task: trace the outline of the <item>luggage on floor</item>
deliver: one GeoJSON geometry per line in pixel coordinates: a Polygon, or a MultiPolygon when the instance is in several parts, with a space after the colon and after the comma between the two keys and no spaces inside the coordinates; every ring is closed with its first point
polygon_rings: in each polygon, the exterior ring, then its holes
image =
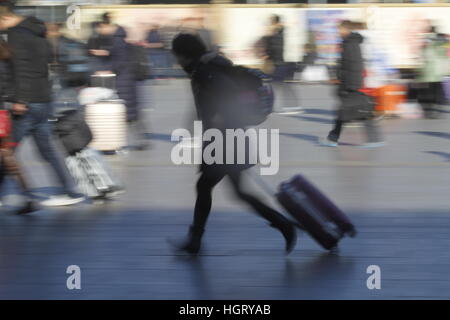
{"type": "Polygon", "coordinates": [[[106,152],[115,152],[123,148],[127,143],[127,133],[126,108],[122,100],[115,99],[117,100],[107,100],[92,104],[86,105],[85,112],[86,121],[91,129],[93,134],[93,140],[89,146],[95,149],[106,152]]]}
{"type": "Polygon", "coordinates": [[[249,170],[250,177],[270,195],[274,195],[279,203],[289,214],[295,221],[297,226],[310,235],[324,248],[328,250],[335,249],[342,238],[347,235],[353,238],[356,234],[356,229],[348,217],[326,196],[302,175],[297,175],[287,181],[280,184],[276,193],[255,171],[249,170]]]}
{"type": "Polygon", "coordinates": [[[288,181],[281,184],[276,195],[278,201],[299,224],[308,233],[325,249],[330,250],[336,247],[341,238],[347,235],[354,237],[356,233],[354,226],[347,216],[328,198],[305,178],[301,175],[297,175],[288,181]]]}
{"type": "Polygon", "coordinates": [[[91,88],[84,89],[80,93],[79,99],[86,103],[85,117],[87,122],[93,133],[93,140],[89,146],[92,148],[105,152],[115,152],[123,148],[127,143],[127,125],[126,121],[127,117],[125,104],[122,100],[114,98],[116,85],[116,74],[96,74],[91,76],[91,88]],[[112,98],[105,98],[109,96],[112,98]]]}
{"type": "Polygon", "coordinates": [[[113,196],[123,190],[119,181],[115,178],[100,154],[96,151],[90,148],[86,148],[66,158],[66,164],[71,174],[75,181],[80,192],[91,198],[108,198],[113,196]]]}
{"type": "Polygon", "coordinates": [[[301,74],[301,80],[305,82],[322,82],[329,81],[330,77],[329,72],[327,66],[323,65],[309,65],[304,68],[304,69],[301,74]]]}

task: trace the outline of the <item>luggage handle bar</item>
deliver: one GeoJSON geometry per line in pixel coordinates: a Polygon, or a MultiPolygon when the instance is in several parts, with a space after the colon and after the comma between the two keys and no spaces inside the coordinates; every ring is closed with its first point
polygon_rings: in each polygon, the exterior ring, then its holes
{"type": "Polygon", "coordinates": [[[268,195],[272,196],[276,196],[277,192],[274,188],[257,173],[255,169],[251,168],[246,172],[252,181],[253,181],[265,191],[268,195]]]}

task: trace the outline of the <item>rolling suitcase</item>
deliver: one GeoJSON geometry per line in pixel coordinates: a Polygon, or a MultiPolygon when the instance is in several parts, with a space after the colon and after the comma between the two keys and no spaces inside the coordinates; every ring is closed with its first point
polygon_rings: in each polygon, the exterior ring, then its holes
{"type": "MultiPolygon", "coordinates": [[[[284,208],[295,221],[296,226],[305,231],[323,247],[328,250],[332,250],[336,248],[340,240],[347,235],[353,238],[356,234],[356,229],[348,217],[326,196],[302,175],[297,175],[289,180],[280,184],[275,196],[280,205],[284,208]]],[[[258,175],[252,171],[249,172],[254,179],[267,193],[273,195],[274,193],[264,180],[258,175]]]]}
{"type": "Polygon", "coordinates": [[[97,87],[106,88],[114,90],[116,89],[116,75],[112,73],[110,74],[97,74],[91,75],[90,80],[90,87],[97,87]]]}
{"type": "Polygon", "coordinates": [[[282,183],[276,196],[277,200],[300,225],[302,229],[308,232],[322,247],[328,250],[335,248],[340,240],[346,235],[353,237],[356,233],[355,227],[346,215],[329,199],[303,176],[297,175],[290,180],[282,183]]]}
{"type": "MultiPolygon", "coordinates": [[[[106,153],[115,153],[127,145],[127,138],[126,107],[123,100],[110,98],[86,104],[86,108],[85,112],[86,120],[93,133],[93,140],[89,146],[90,147],[106,153]]],[[[116,86],[116,74],[91,75],[91,87],[109,89],[114,93],[116,86]]],[[[99,96],[105,93],[98,92],[99,96]]]]}
{"type": "Polygon", "coordinates": [[[127,133],[126,108],[122,100],[107,100],[92,104],[86,105],[85,112],[86,121],[88,124],[93,134],[93,139],[89,146],[94,149],[105,152],[115,152],[120,150],[127,145],[127,133]]]}

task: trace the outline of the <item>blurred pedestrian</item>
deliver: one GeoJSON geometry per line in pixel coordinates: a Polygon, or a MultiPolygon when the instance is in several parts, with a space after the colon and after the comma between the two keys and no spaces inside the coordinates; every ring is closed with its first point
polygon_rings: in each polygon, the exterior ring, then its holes
{"type": "Polygon", "coordinates": [[[446,104],[445,91],[444,93],[443,83],[444,77],[449,76],[449,59],[447,55],[448,45],[449,43],[446,35],[437,32],[435,27],[431,26],[429,30],[424,36],[425,40],[422,50],[422,64],[418,71],[417,81],[419,85],[418,100],[422,107],[426,118],[433,119],[440,118],[443,106],[446,104]]]}
{"type": "Polygon", "coordinates": [[[37,210],[29,194],[30,188],[22,173],[21,169],[13,152],[13,146],[11,134],[11,122],[9,117],[9,113],[6,108],[6,101],[8,98],[9,93],[7,88],[10,81],[11,71],[9,70],[10,66],[9,60],[11,57],[12,53],[8,45],[4,40],[0,38],[0,109],[2,113],[0,117],[0,125],[1,129],[0,142],[0,190],[5,176],[8,175],[15,177],[25,198],[25,203],[15,212],[18,214],[25,214],[37,210]]]}
{"type": "Polygon", "coordinates": [[[160,79],[165,77],[165,73],[168,66],[168,55],[167,55],[162,33],[159,25],[153,22],[146,37],[144,45],[148,50],[149,57],[152,68],[152,78],[156,79],[160,79]]]}
{"type": "Polygon", "coordinates": [[[341,50],[341,56],[337,70],[337,94],[340,101],[339,109],[333,130],[329,133],[327,138],[320,140],[319,143],[324,146],[337,147],[343,126],[346,122],[355,121],[363,121],[364,126],[368,137],[368,143],[364,147],[372,148],[381,146],[384,144],[381,140],[380,133],[375,121],[372,118],[373,106],[370,98],[360,91],[363,86],[363,79],[364,65],[361,50],[361,45],[363,41],[363,37],[356,32],[352,31],[354,26],[351,21],[345,20],[340,23],[338,29],[342,39],[341,50]]]}
{"type": "Polygon", "coordinates": [[[95,74],[97,72],[106,70],[109,66],[110,62],[109,50],[111,49],[112,43],[112,37],[109,35],[100,34],[99,29],[101,21],[96,21],[91,24],[91,35],[88,41],[87,46],[89,57],[90,66],[89,66],[91,74],[95,74]]]}
{"type": "Polygon", "coordinates": [[[7,31],[8,43],[11,48],[12,54],[10,61],[12,67],[11,96],[7,98],[12,102],[13,124],[13,135],[15,143],[19,143],[27,136],[32,135],[42,157],[49,163],[64,188],[65,194],[52,197],[42,203],[49,206],[70,205],[83,201],[84,197],[78,194],[73,180],[70,176],[62,158],[54,143],[52,133],[52,126],[49,120],[52,112],[51,99],[51,89],[48,77],[48,66],[50,51],[46,37],[46,29],[44,23],[34,17],[25,17],[18,15],[14,12],[14,5],[8,2],[1,2],[0,7],[0,28],[7,31]]]}
{"type": "Polygon", "coordinates": [[[308,43],[304,45],[304,52],[302,60],[299,64],[299,67],[298,72],[303,72],[305,68],[314,64],[318,58],[317,49],[315,45],[311,43],[308,43]]]}
{"type": "Polygon", "coordinates": [[[149,144],[146,135],[146,127],[143,121],[139,106],[137,90],[137,83],[134,65],[135,61],[131,57],[131,45],[126,41],[127,33],[124,28],[114,23],[110,20],[109,16],[105,14],[103,20],[98,25],[98,31],[101,36],[106,37],[111,37],[111,44],[108,50],[105,49],[105,53],[109,58],[105,70],[99,71],[102,73],[111,73],[116,75],[116,88],[119,98],[125,101],[127,113],[127,120],[131,138],[129,147],[141,150],[149,149],[149,144]]]}
{"type": "MultiPolygon", "coordinates": [[[[198,115],[203,124],[204,130],[215,128],[225,135],[226,129],[236,129],[241,127],[237,124],[240,116],[230,111],[230,104],[234,103],[233,94],[236,90],[234,83],[227,75],[226,69],[232,67],[232,62],[215,52],[208,52],[205,46],[199,37],[191,34],[180,34],[173,41],[173,51],[179,63],[190,77],[198,115]]],[[[293,224],[282,215],[262,202],[254,196],[246,192],[242,185],[242,171],[253,165],[249,162],[241,164],[208,164],[204,161],[200,167],[201,175],[197,182],[197,198],[195,206],[194,217],[187,240],[179,242],[174,244],[177,249],[192,254],[197,254],[201,247],[201,241],[212,204],[212,192],[215,186],[225,177],[229,177],[234,191],[237,197],[252,207],[258,215],[270,222],[271,226],[279,230],[283,235],[286,241],[286,249],[289,253],[295,245],[296,235],[293,224]]],[[[250,149],[247,143],[246,159],[250,149]]],[[[226,157],[227,150],[225,146],[223,156],[226,157]]],[[[208,144],[204,144],[202,148],[206,148],[208,144]]]]}
{"type": "Polygon", "coordinates": [[[53,94],[56,99],[65,86],[64,82],[70,81],[72,77],[76,79],[83,78],[88,81],[90,73],[90,66],[87,46],[86,43],[71,38],[65,35],[63,31],[63,25],[58,23],[47,25],[47,38],[50,44],[51,51],[50,66],[53,94]]]}
{"type": "Polygon", "coordinates": [[[260,45],[264,45],[264,53],[263,57],[265,66],[265,71],[271,75],[273,79],[273,86],[276,93],[282,93],[275,96],[283,97],[283,100],[289,100],[292,105],[290,107],[282,106],[278,103],[275,112],[292,111],[300,112],[302,109],[299,105],[299,100],[295,92],[289,83],[285,83],[285,80],[288,80],[292,78],[296,67],[293,64],[287,63],[284,58],[284,51],[285,43],[284,39],[285,29],[280,16],[276,15],[272,15],[270,19],[270,23],[268,27],[268,34],[261,39],[260,45]]]}

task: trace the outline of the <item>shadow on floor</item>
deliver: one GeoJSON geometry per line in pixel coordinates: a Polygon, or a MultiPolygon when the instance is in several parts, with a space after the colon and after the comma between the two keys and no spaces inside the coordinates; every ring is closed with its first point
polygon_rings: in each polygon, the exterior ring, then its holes
{"type": "Polygon", "coordinates": [[[425,153],[431,154],[443,157],[444,158],[443,160],[447,162],[450,162],[450,153],[435,151],[426,151],[425,153]]]}
{"type": "Polygon", "coordinates": [[[450,139],[450,133],[442,132],[424,131],[414,131],[414,133],[415,133],[428,136],[441,138],[450,139]]]}

